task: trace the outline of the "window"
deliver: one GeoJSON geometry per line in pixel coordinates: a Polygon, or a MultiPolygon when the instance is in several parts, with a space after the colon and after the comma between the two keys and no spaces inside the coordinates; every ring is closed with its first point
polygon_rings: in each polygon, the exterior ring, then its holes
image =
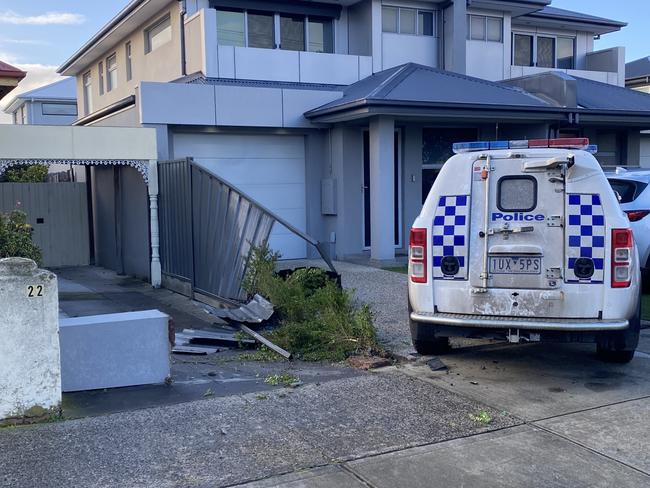
{"type": "Polygon", "coordinates": [[[518,34],[514,34],[513,47],[513,51],[514,53],[513,58],[514,65],[521,66],[533,66],[533,36],[518,34]]]}
{"type": "Polygon", "coordinates": [[[250,47],[274,49],[275,47],[275,36],[274,15],[270,14],[256,13],[248,12],[247,16],[248,36],[248,46],[250,47]]]}
{"type": "Polygon", "coordinates": [[[633,201],[644,191],[648,184],[639,181],[615,179],[609,179],[609,182],[613,190],[617,193],[620,198],[620,203],[629,203],[633,201]]]}
{"type": "Polygon", "coordinates": [[[77,116],[77,109],[76,104],[56,103],[43,103],[41,107],[43,115],[66,116],[77,116]]]}
{"type": "Polygon", "coordinates": [[[426,36],[435,36],[435,19],[433,11],[424,10],[420,10],[413,8],[407,8],[387,6],[382,6],[382,32],[426,36]]]}
{"type": "Polygon", "coordinates": [[[284,50],[303,51],[307,50],[311,52],[334,53],[334,32],[332,19],[299,15],[277,14],[265,12],[238,10],[222,10],[217,10],[217,40],[220,45],[274,49],[279,48],[284,50]]]}
{"type": "Polygon", "coordinates": [[[569,38],[559,37],[557,40],[557,68],[566,69],[574,69],[575,67],[574,58],[575,60],[575,39],[569,38]]]}
{"type": "Polygon", "coordinates": [[[149,53],[172,40],[172,32],[170,16],[168,15],[160,20],[149,28],[145,30],[145,54],[149,53]]]}
{"type": "Polygon", "coordinates": [[[100,62],[98,66],[99,87],[99,94],[102,95],[104,94],[104,81],[103,62],[100,62]]]}
{"type": "Polygon", "coordinates": [[[546,68],[575,69],[575,38],[557,37],[550,35],[543,35],[521,34],[515,33],[513,36],[513,64],[519,66],[536,66],[546,68]]]}
{"type": "Polygon", "coordinates": [[[333,28],[332,21],[329,19],[308,18],[308,36],[309,42],[308,49],[311,52],[326,53],[333,53],[333,28]]]}
{"type": "Polygon", "coordinates": [[[132,51],[131,42],[127,42],[125,45],[125,50],[126,72],[126,79],[127,81],[131,81],[133,76],[132,69],[132,51]]]}
{"type": "Polygon", "coordinates": [[[471,40],[475,40],[495,42],[503,43],[503,19],[499,17],[491,17],[479,15],[468,15],[468,32],[467,37],[471,40]]]}
{"type": "Polygon", "coordinates": [[[92,79],[91,72],[88,72],[83,75],[82,79],[83,91],[84,115],[87,115],[91,113],[93,109],[92,102],[92,79]]]}
{"type": "Polygon", "coordinates": [[[13,120],[14,124],[19,125],[23,125],[27,124],[26,109],[25,105],[23,104],[23,105],[13,113],[13,120]]]}
{"type": "Polygon", "coordinates": [[[423,204],[439,172],[443,165],[453,154],[452,146],[454,142],[474,141],[478,139],[478,130],[471,128],[424,128],[422,132],[422,202],[423,204]]]}
{"type": "Polygon", "coordinates": [[[116,88],[118,83],[118,79],[117,62],[116,54],[113,54],[106,59],[106,67],[107,91],[109,92],[116,88]]]}
{"type": "Polygon", "coordinates": [[[535,209],[537,202],[537,180],[532,176],[503,176],[498,183],[497,207],[504,212],[529,212],[535,209]]]}
{"type": "Polygon", "coordinates": [[[554,38],[538,36],[537,39],[537,67],[555,68],[555,40],[554,38]]]}
{"type": "Polygon", "coordinates": [[[217,38],[218,44],[223,45],[235,46],[242,47],[246,47],[246,40],[245,36],[246,32],[245,21],[245,16],[244,12],[238,12],[221,10],[217,10],[217,38]]]}
{"type": "Polygon", "coordinates": [[[280,48],[284,50],[303,51],[305,50],[305,33],[304,18],[300,17],[285,15],[280,15],[280,48]]]}

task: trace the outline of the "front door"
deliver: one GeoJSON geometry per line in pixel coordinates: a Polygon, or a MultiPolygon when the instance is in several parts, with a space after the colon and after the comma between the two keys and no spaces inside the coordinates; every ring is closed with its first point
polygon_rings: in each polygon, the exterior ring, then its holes
{"type": "MultiPolygon", "coordinates": [[[[372,190],[370,186],[370,153],[369,132],[364,130],[363,139],[363,224],[363,236],[365,248],[370,248],[371,244],[370,196],[372,190]]],[[[400,170],[401,166],[399,146],[400,137],[398,131],[395,131],[394,138],[394,233],[394,242],[396,247],[401,247],[401,172],[400,170]]]]}

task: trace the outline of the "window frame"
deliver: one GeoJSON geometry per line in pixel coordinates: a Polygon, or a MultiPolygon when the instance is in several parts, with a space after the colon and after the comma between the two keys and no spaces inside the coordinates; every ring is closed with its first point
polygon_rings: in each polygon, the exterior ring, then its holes
{"type": "Polygon", "coordinates": [[[98,70],[99,90],[99,94],[100,96],[104,95],[105,91],[104,71],[104,64],[101,60],[98,64],[98,70]]]}
{"type": "Polygon", "coordinates": [[[92,111],[93,106],[92,103],[92,73],[90,70],[82,75],[82,86],[84,98],[83,100],[84,104],[84,115],[89,115],[92,111]]]}
{"type": "Polygon", "coordinates": [[[534,67],[538,67],[546,69],[576,70],[576,59],[577,37],[560,34],[553,34],[542,32],[530,32],[512,29],[511,52],[511,62],[512,66],[534,67]],[[515,64],[515,35],[527,36],[532,38],[532,60],[530,65],[521,65],[515,64]],[[538,66],[538,37],[553,39],[554,47],[553,57],[554,55],[553,67],[538,66]],[[560,68],[558,65],[558,40],[561,39],[571,40],[573,45],[572,62],[572,67],[568,68],[560,68]]]}
{"type": "Polygon", "coordinates": [[[395,34],[409,36],[431,38],[438,38],[438,28],[437,24],[438,18],[438,10],[414,7],[409,7],[393,5],[382,5],[382,33],[395,34]],[[415,11],[415,33],[401,33],[401,11],[404,10],[415,11]],[[384,30],[383,21],[383,17],[384,9],[395,9],[397,12],[396,23],[397,31],[390,31],[384,30]],[[425,34],[421,32],[419,19],[420,13],[428,13],[432,14],[432,35],[425,34]]]}
{"type": "Polygon", "coordinates": [[[115,52],[108,56],[107,56],[105,61],[106,67],[106,92],[109,93],[118,86],[118,75],[117,56],[116,52],[115,52]],[[109,61],[114,62],[113,67],[110,67],[109,61]],[[114,71],[115,77],[114,84],[112,78],[114,71]]]}
{"type": "Polygon", "coordinates": [[[125,56],[126,78],[127,83],[133,79],[132,51],[132,45],[130,40],[125,43],[125,56]]]}
{"type": "MultiPolygon", "coordinates": [[[[295,52],[312,52],[317,53],[332,54],[336,53],[336,24],[333,19],[327,17],[317,16],[311,16],[304,14],[286,14],[277,12],[249,9],[237,9],[217,8],[217,17],[220,12],[229,11],[242,13],[244,17],[244,48],[251,48],[250,44],[248,27],[248,16],[249,12],[253,14],[265,14],[273,17],[274,35],[273,43],[274,47],[271,49],[282,50],[281,19],[282,16],[288,16],[302,19],[303,29],[303,36],[304,50],[295,52]],[[322,52],[310,50],[310,35],[309,33],[310,21],[317,22],[326,21],[330,23],[331,38],[328,40],[331,47],[331,52],[326,50],[322,52]]],[[[328,42],[324,42],[323,45],[328,47],[328,42]]],[[[258,49],[269,49],[267,48],[255,48],[258,49]]]]}
{"type": "Polygon", "coordinates": [[[41,104],[41,114],[49,116],[78,116],[78,110],[75,104],[64,103],[56,102],[45,102],[41,104]],[[58,107],[65,107],[70,109],[69,113],[56,112],[56,110],[52,110],[51,107],[58,107]]]}
{"type": "Polygon", "coordinates": [[[531,175],[507,175],[500,177],[497,183],[497,197],[496,201],[497,207],[500,211],[509,213],[524,212],[530,212],[536,209],[538,205],[538,185],[537,178],[531,175]],[[520,208],[514,209],[504,208],[502,205],[502,182],[511,180],[528,180],[533,182],[533,205],[528,208],[520,208]]]}
{"type": "Polygon", "coordinates": [[[504,44],[504,21],[503,17],[495,16],[491,15],[475,14],[467,13],[467,40],[481,42],[490,42],[498,44],[504,44]],[[484,34],[484,38],[472,38],[471,28],[472,22],[472,18],[483,18],[484,34]],[[500,40],[496,41],[494,40],[488,39],[488,20],[495,20],[499,21],[501,29],[500,30],[500,40]]]}
{"type": "Polygon", "coordinates": [[[151,31],[157,28],[166,23],[169,23],[170,39],[161,44],[161,46],[166,44],[172,41],[173,37],[173,31],[171,21],[171,14],[167,13],[156,21],[148,26],[144,31],[144,45],[145,55],[151,53],[157,49],[152,48],[151,41],[151,31]]]}

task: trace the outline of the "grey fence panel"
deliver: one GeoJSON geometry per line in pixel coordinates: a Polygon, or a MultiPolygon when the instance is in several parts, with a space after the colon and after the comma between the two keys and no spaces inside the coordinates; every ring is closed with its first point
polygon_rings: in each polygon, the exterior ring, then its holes
{"type": "Polygon", "coordinates": [[[28,222],[34,228],[33,241],[43,252],[43,267],[85,266],[90,263],[89,225],[88,218],[87,193],[86,183],[0,183],[0,212],[7,212],[18,209],[26,213],[28,222]]]}
{"type": "Polygon", "coordinates": [[[161,265],[163,273],[169,276],[186,281],[192,281],[193,273],[192,224],[192,207],[190,162],[186,160],[160,162],[158,167],[159,173],[159,208],[161,265]]]}
{"type": "Polygon", "coordinates": [[[319,242],[296,228],[218,176],[188,160],[161,162],[159,163],[161,255],[163,274],[190,283],[191,291],[180,291],[189,294],[195,292],[221,299],[240,301],[246,300],[246,292],[240,287],[246,272],[251,247],[265,245],[276,222],[286,227],[316,248],[333,271],[331,260],[319,242]]]}

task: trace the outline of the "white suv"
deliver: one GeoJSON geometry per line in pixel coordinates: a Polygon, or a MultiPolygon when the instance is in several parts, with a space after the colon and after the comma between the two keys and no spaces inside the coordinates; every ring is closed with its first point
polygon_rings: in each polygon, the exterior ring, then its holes
{"type": "Polygon", "coordinates": [[[607,178],[619,198],[622,210],[628,215],[633,231],[639,254],[643,285],[646,290],[650,290],[650,187],[650,171],[637,170],[629,171],[618,169],[616,173],[608,173],[607,178]]]}
{"type": "Polygon", "coordinates": [[[639,339],[639,276],[638,257],[629,222],[597,161],[586,149],[590,147],[587,139],[560,139],[556,140],[500,141],[454,144],[455,155],[446,162],[411,230],[409,262],[409,309],[413,342],[419,354],[444,353],[452,336],[502,338],[511,341],[595,342],[601,358],[624,363],[632,359],[639,339]]]}

